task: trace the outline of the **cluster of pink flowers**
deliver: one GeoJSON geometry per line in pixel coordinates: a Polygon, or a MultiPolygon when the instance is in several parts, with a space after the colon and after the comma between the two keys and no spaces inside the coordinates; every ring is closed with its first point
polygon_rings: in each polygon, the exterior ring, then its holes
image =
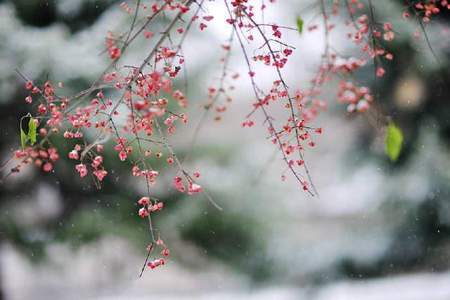
{"type": "Polygon", "coordinates": [[[79,173],[79,174],[82,179],[84,177],[87,176],[88,173],[87,166],[84,164],[81,163],[75,166],[76,171],[79,173]]]}
{"type": "Polygon", "coordinates": [[[19,172],[22,166],[33,163],[36,167],[40,168],[45,172],[51,172],[54,168],[54,163],[59,159],[59,155],[56,148],[50,147],[46,149],[40,146],[33,147],[28,147],[22,150],[17,150],[15,153],[15,158],[19,159],[20,163],[13,168],[12,172],[19,172]]]}
{"type": "MultiPolygon", "coordinates": [[[[88,157],[83,158],[85,160],[90,160],[91,162],[90,166],[92,170],[93,175],[96,177],[99,182],[102,182],[108,173],[102,166],[103,162],[103,156],[99,155],[94,155],[92,151],[88,157]]],[[[82,145],[76,144],[73,150],[68,153],[68,157],[69,159],[78,161],[82,158],[80,153],[82,150],[82,145]]],[[[88,166],[84,163],[81,162],[75,166],[75,170],[78,172],[80,177],[82,178],[88,175],[88,166]]],[[[103,145],[96,145],[96,152],[99,153],[103,152],[103,145]]]]}
{"type": "Polygon", "coordinates": [[[373,100],[373,96],[370,93],[369,89],[366,87],[359,87],[354,84],[355,83],[342,81],[339,83],[338,100],[339,102],[347,104],[347,112],[365,112],[370,108],[370,104],[373,100]]]}
{"type": "Polygon", "coordinates": [[[151,202],[149,197],[143,197],[138,200],[138,204],[142,206],[141,207],[138,212],[138,214],[141,218],[145,218],[149,216],[151,212],[156,212],[162,210],[164,206],[163,202],[158,202],[154,204],[151,202]]]}
{"type": "MultiPolygon", "coordinates": [[[[164,241],[159,238],[157,239],[155,243],[161,250],[160,253],[162,257],[161,258],[157,258],[147,263],[147,265],[150,269],[154,269],[158,267],[166,264],[166,258],[170,256],[170,251],[165,244],[164,241]]],[[[151,244],[151,245],[147,247],[147,251],[150,252],[153,250],[153,244],[151,244]]]]}
{"type": "Polygon", "coordinates": [[[152,268],[150,269],[155,269],[155,268],[165,264],[165,259],[163,258],[158,258],[160,259],[156,259],[148,263],[148,267],[152,268]]]}
{"type": "Polygon", "coordinates": [[[193,181],[190,177],[188,177],[187,182],[187,189],[185,183],[183,182],[183,178],[179,176],[177,176],[173,178],[173,184],[176,189],[180,192],[184,193],[185,191],[189,195],[191,195],[202,192],[203,188],[198,184],[194,182],[193,181]]]}
{"type": "Polygon", "coordinates": [[[106,45],[109,55],[112,60],[114,60],[118,59],[121,55],[121,50],[120,48],[116,46],[115,39],[112,34],[112,32],[108,32],[108,34],[106,40],[106,45]]]}
{"type": "MultiPolygon", "coordinates": [[[[422,21],[426,23],[430,22],[432,16],[436,15],[440,13],[442,9],[445,9],[450,10],[450,2],[447,0],[429,0],[427,1],[421,1],[417,3],[415,3],[414,8],[419,11],[419,12],[422,16],[422,21]]],[[[410,16],[407,13],[406,16],[410,16]]]]}

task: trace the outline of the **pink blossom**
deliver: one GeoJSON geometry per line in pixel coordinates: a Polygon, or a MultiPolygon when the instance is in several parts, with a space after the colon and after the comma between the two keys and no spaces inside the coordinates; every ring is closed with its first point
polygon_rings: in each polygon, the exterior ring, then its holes
{"type": "Polygon", "coordinates": [[[51,172],[53,170],[53,166],[50,162],[46,162],[43,166],[43,171],[46,172],[51,172]]]}
{"type": "Polygon", "coordinates": [[[103,181],[104,177],[106,176],[108,172],[107,171],[102,169],[103,170],[96,170],[92,173],[96,176],[99,181],[103,181]]]}
{"type": "Polygon", "coordinates": [[[101,165],[103,161],[103,157],[101,156],[96,156],[92,162],[92,164],[91,164],[93,168],[97,168],[101,165]]]}
{"type": "Polygon", "coordinates": [[[376,71],[376,76],[379,77],[383,77],[385,73],[385,71],[382,67],[378,67],[376,71]]]}
{"type": "Polygon", "coordinates": [[[149,216],[149,212],[148,212],[147,208],[143,207],[139,209],[138,214],[141,218],[144,218],[149,216]]]}
{"type": "Polygon", "coordinates": [[[189,185],[188,194],[191,195],[195,193],[199,193],[203,191],[202,187],[199,185],[195,183],[190,183],[189,185]]]}
{"type": "Polygon", "coordinates": [[[175,178],[174,176],[173,183],[174,185],[177,190],[181,192],[185,192],[185,190],[186,190],[182,181],[182,178],[178,176],[176,176],[175,178]]]}
{"type": "Polygon", "coordinates": [[[119,152],[119,158],[121,161],[125,161],[127,158],[127,153],[123,150],[119,152]]]}
{"type": "Polygon", "coordinates": [[[77,160],[79,159],[79,156],[78,151],[74,150],[70,151],[72,152],[69,152],[68,156],[70,159],[77,160]]]}
{"type": "Polygon", "coordinates": [[[76,165],[75,168],[78,172],[81,178],[85,177],[88,173],[86,165],[85,165],[81,163],[81,164],[76,165]]]}
{"type": "Polygon", "coordinates": [[[150,199],[147,197],[142,197],[138,200],[138,204],[144,206],[149,205],[150,203],[150,199]]]}

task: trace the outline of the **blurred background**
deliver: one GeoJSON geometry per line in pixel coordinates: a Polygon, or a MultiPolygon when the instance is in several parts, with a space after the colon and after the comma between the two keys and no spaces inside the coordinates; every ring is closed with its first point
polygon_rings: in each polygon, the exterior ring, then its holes
{"type": "MultiPolygon", "coordinates": [[[[450,122],[449,13],[443,13],[425,27],[438,58],[433,56],[423,37],[414,40],[413,34],[420,26],[415,21],[402,21],[403,1],[381,0],[374,4],[378,22],[390,21],[398,31],[396,39],[385,46],[395,54],[395,61],[385,65],[386,76],[374,81],[373,66],[366,66],[356,74],[359,82],[375,90],[378,114],[392,118],[405,134],[405,143],[399,160],[393,163],[384,155],[384,126],[373,126],[365,116],[350,116],[334,99],[336,83],[332,81],[324,93],[330,108],[316,121],[325,131],[316,141],[318,146],[307,153],[307,161],[321,198],[309,197],[290,179],[284,182],[280,178],[285,166],[266,136],[261,116],[256,117],[257,126],[244,130],[240,124],[251,109],[252,97],[249,82],[244,78],[236,83],[232,104],[218,123],[210,113],[186,165],[189,170],[201,169],[203,185],[224,210],[218,212],[203,196],[185,197],[170,188],[170,174],[162,174],[166,184],[156,185],[155,194],[164,199],[167,207],[156,216],[155,225],[173,253],[168,265],[153,271],[148,270],[138,279],[148,241],[147,224],[136,216],[135,200],[145,193],[145,187],[128,177],[129,170],[109,153],[106,163],[110,171],[101,192],[89,181],[76,178],[72,162],[62,156],[51,175],[29,167],[0,186],[0,299],[249,299],[409,299],[450,299],[450,122]]],[[[107,30],[123,31],[131,19],[118,8],[119,1],[71,0],[44,1],[36,0],[0,0],[0,153],[2,162],[19,146],[19,118],[28,112],[22,81],[15,72],[16,68],[37,81],[64,81],[68,96],[87,87],[107,67],[108,59],[102,52],[107,30]]],[[[222,54],[220,46],[229,37],[229,30],[221,20],[226,17],[220,3],[207,3],[205,9],[217,19],[202,33],[195,29],[183,48],[187,63],[190,118],[194,124],[200,117],[207,99],[207,87],[218,82],[220,75],[219,60],[222,54]]],[[[323,31],[311,33],[286,32],[286,39],[298,49],[285,73],[289,85],[305,89],[318,67],[323,49],[323,31]]],[[[266,17],[294,27],[297,15],[301,15],[306,24],[322,24],[316,2],[287,0],[276,4],[266,17]]],[[[357,49],[344,39],[345,32],[342,24],[334,31],[333,46],[341,52],[358,55],[357,49]]],[[[172,139],[180,156],[190,151],[192,132],[188,127],[172,139]]],[[[138,41],[126,58],[133,63],[145,57],[145,41],[138,41]]],[[[247,74],[239,49],[234,47],[231,69],[247,74]]],[[[261,85],[268,84],[274,79],[270,72],[259,72],[261,85]]],[[[62,154],[67,152],[69,146],[56,140],[62,154]]]]}

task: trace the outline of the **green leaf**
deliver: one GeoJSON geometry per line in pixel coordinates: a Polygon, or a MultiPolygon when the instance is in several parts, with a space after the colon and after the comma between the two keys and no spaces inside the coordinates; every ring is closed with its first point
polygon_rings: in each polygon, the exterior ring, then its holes
{"type": "Polygon", "coordinates": [[[30,117],[30,119],[28,125],[28,137],[30,141],[30,144],[33,145],[36,143],[36,130],[37,132],[36,122],[34,118],[30,117]]]}
{"type": "Polygon", "coordinates": [[[303,30],[304,21],[303,20],[299,15],[297,18],[297,28],[299,33],[301,34],[303,30]]]}
{"type": "Polygon", "coordinates": [[[400,128],[396,126],[393,122],[390,122],[388,126],[386,131],[385,142],[385,151],[391,161],[396,161],[398,158],[401,152],[403,141],[403,134],[400,128]]]}
{"type": "Polygon", "coordinates": [[[26,145],[28,138],[28,137],[25,132],[24,132],[22,128],[20,128],[20,136],[22,149],[24,149],[26,145]]]}

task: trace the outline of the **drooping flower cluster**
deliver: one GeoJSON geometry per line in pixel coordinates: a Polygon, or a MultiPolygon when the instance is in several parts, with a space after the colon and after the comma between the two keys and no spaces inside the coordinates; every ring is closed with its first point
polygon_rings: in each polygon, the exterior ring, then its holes
{"type": "Polygon", "coordinates": [[[164,206],[163,202],[155,202],[155,204],[152,204],[152,203],[148,197],[143,197],[138,200],[138,203],[141,207],[138,212],[138,214],[141,218],[145,218],[149,216],[151,212],[156,212],[162,210],[164,206]]]}
{"type": "MultiPolygon", "coordinates": [[[[169,256],[170,255],[170,251],[165,244],[164,241],[159,238],[158,238],[155,243],[157,247],[161,248],[160,255],[163,257],[157,258],[147,263],[147,265],[150,269],[154,269],[158,267],[166,264],[166,260],[169,256]]],[[[152,244],[147,247],[147,252],[151,253],[154,247],[153,244],[152,244]]]]}
{"type": "Polygon", "coordinates": [[[35,148],[28,147],[22,150],[16,150],[14,157],[19,160],[19,163],[10,170],[14,173],[19,172],[22,167],[29,164],[33,163],[37,167],[43,169],[41,170],[47,173],[53,171],[54,167],[54,163],[59,160],[59,155],[57,149],[53,147],[45,148],[39,146],[33,147],[35,148]]]}
{"type": "Polygon", "coordinates": [[[355,86],[355,84],[351,82],[346,82],[342,81],[339,85],[338,97],[338,101],[342,103],[348,104],[347,109],[348,112],[365,112],[370,108],[370,104],[373,100],[373,96],[369,93],[369,89],[366,87],[361,87],[355,86]]]}

